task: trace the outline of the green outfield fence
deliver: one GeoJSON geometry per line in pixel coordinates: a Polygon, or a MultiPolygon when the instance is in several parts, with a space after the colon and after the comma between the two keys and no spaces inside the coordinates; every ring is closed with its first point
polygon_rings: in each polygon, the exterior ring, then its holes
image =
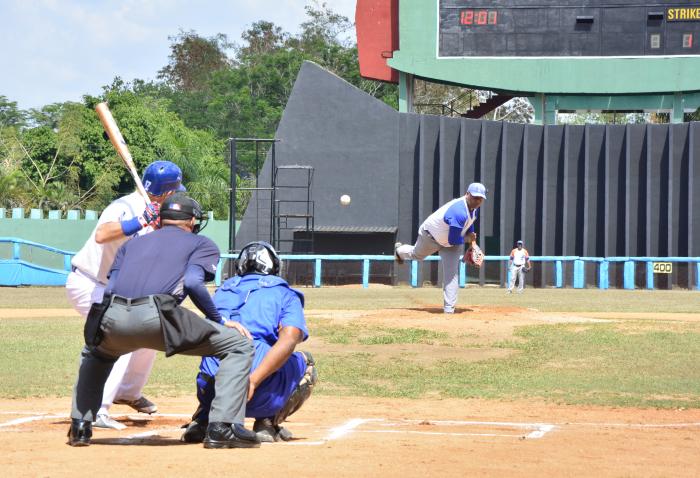
{"type": "MultiPolygon", "coordinates": [[[[66,277],[71,269],[70,261],[75,252],[64,250],[14,237],[0,237],[0,286],[39,285],[64,285],[66,277]],[[36,249],[44,255],[53,256],[54,266],[35,263],[32,259],[38,256],[36,249]]],[[[607,257],[603,258],[572,256],[530,256],[531,262],[539,262],[553,268],[553,286],[559,288],[565,287],[564,272],[565,263],[573,266],[573,280],[570,285],[574,288],[585,288],[586,267],[597,267],[597,285],[601,290],[610,288],[609,276],[611,263],[623,263],[623,289],[635,289],[635,275],[639,266],[644,267],[646,280],[645,289],[655,289],[655,264],[680,263],[695,265],[695,281],[691,289],[700,291],[700,257],[607,257]]],[[[322,271],[323,261],[362,261],[362,288],[368,288],[372,262],[394,262],[394,256],[378,255],[306,255],[284,254],[280,257],[285,261],[300,261],[313,263],[313,287],[321,287],[323,282],[322,271]]],[[[237,255],[221,254],[214,283],[218,286],[222,283],[225,261],[235,259],[237,255]]],[[[419,284],[419,261],[408,261],[410,269],[410,285],[416,288],[419,284]]],[[[465,264],[461,262],[459,270],[459,287],[466,287],[467,268],[465,264]]],[[[508,256],[485,256],[485,262],[500,261],[507,270],[508,256]]],[[[430,256],[424,261],[440,261],[439,256],[430,256]]],[[[506,272],[506,284],[510,273],[506,272]]]]}

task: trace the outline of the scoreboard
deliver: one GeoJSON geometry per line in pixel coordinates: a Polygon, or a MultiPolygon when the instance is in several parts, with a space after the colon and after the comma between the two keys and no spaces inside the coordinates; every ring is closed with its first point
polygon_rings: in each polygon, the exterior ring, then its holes
{"type": "Polygon", "coordinates": [[[438,0],[438,58],[471,57],[627,57],[700,55],[700,1],[582,0],[561,0],[555,1],[533,0],[438,0]]]}

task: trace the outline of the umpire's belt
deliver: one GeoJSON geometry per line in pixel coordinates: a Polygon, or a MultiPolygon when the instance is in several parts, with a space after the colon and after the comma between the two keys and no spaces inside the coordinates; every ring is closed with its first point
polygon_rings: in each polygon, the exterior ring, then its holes
{"type": "Polygon", "coordinates": [[[129,306],[136,306],[140,305],[147,304],[152,300],[152,296],[148,296],[136,298],[128,298],[117,295],[112,295],[112,303],[117,304],[129,306]]]}

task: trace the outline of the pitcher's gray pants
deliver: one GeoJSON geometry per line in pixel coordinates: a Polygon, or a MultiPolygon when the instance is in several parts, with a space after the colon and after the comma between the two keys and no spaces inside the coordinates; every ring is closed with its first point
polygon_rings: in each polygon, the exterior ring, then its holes
{"type": "MultiPolygon", "coordinates": [[[[165,351],[165,347],[158,310],[151,296],[148,303],[135,306],[113,303],[106,312],[101,327],[104,338],[96,350],[91,350],[86,347],[82,351],[78,378],[74,386],[71,417],[75,419],[94,421],[101,402],[104,385],[115,361],[119,356],[141,348],[147,348],[165,351]]],[[[216,331],[208,340],[182,353],[186,355],[203,356],[211,355],[219,358],[221,362],[215,386],[216,395],[211,406],[210,418],[211,422],[244,423],[250,371],[254,350],[252,342],[234,329],[223,326],[201,318],[216,331]]]]}
{"type": "Polygon", "coordinates": [[[438,251],[441,260],[443,271],[443,287],[444,311],[448,313],[454,312],[459,288],[458,276],[459,270],[459,262],[463,252],[463,246],[459,245],[448,247],[443,246],[438,243],[421,226],[415,245],[406,244],[398,247],[396,251],[403,260],[422,260],[438,251]]]}

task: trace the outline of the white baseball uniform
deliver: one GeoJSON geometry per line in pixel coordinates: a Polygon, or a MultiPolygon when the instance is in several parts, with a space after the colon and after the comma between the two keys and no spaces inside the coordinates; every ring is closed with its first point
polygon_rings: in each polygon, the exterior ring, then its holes
{"type": "MultiPolygon", "coordinates": [[[[102,213],[95,228],[82,248],[72,259],[73,271],[67,276],[66,291],[68,299],[76,311],[86,318],[92,303],[101,301],[108,280],[107,275],[117,252],[120,246],[129,239],[125,237],[99,245],[95,240],[96,228],[104,223],[128,220],[143,213],[145,206],[144,199],[137,191],[112,202],[102,213]]],[[[101,408],[98,414],[107,414],[109,408],[115,399],[135,400],[141,397],[143,388],[149,377],[157,351],[148,349],[140,349],[132,353],[121,356],[114,365],[105,385],[101,408]]],[[[140,230],[136,235],[145,234],[154,230],[149,226],[140,230]]]]}
{"type": "Polygon", "coordinates": [[[518,280],[518,292],[522,293],[524,286],[524,268],[529,260],[529,253],[524,247],[520,248],[515,247],[510,254],[510,276],[507,291],[511,292],[514,287],[516,279],[518,280]]]}

